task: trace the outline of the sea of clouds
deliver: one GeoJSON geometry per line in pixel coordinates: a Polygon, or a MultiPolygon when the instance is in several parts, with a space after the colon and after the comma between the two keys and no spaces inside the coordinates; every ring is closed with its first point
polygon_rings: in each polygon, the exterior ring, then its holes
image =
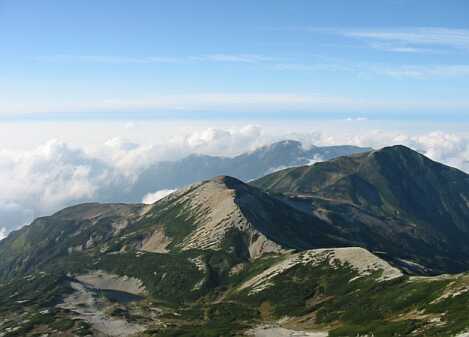
{"type": "Polygon", "coordinates": [[[78,203],[91,201],[110,202],[134,202],[153,203],[174,190],[159,191],[141,196],[130,196],[126,193],[141,179],[140,173],[160,161],[180,159],[192,153],[218,155],[236,155],[282,139],[295,139],[303,142],[304,146],[349,144],[376,148],[396,144],[406,145],[436,160],[465,171],[469,173],[469,135],[465,136],[446,132],[429,132],[417,135],[401,132],[388,132],[373,130],[366,132],[353,133],[307,132],[295,133],[288,130],[271,132],[258,126],[249,125],[233,128],[210,128],[187,133],[156,145],[142,144],[119,138],[112,138],[91,150],[85,147],[67,143],[55,138],[28,150],[8,149],[0,149],[0,238],[4,238],[9,232],[29,223],[36,217],[50,214],[66,206],[78,203]]]}

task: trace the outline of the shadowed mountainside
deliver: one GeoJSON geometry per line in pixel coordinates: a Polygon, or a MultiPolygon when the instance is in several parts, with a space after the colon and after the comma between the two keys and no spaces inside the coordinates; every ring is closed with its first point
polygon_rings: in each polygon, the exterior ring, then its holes
{"type": "Polygon", "coordinates": [[[404,146],[394,146],[366,153],[343,157],[309,166],[287,169],[267,176],[255,181],[251,184],[273,194],[280,194],[288,199],[289,204],[308,205],[309,211],[320,216],[333,225],[342,228],[344,236],[376,251],[384,251],[392,256],[417,261],[436,272],[447,271],[455,272],[465,270],[469,265],[469,248],[466,243],[469,239],[469,176],[463,172],[436,162],[404,146]]]}

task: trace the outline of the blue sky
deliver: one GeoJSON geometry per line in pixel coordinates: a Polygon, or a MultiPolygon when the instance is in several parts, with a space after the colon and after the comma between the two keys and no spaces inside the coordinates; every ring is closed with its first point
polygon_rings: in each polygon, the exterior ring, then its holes
{"type": "Polygon", "coordinates": [[[461,0],[443,1],[392,0],[384,1],[205,1],[84,1],[22,1],[0,0],[0,118],[12,121],[25,119],[180,118],[322,118],[364,117],[372,119],[396,118],[400,119],[469,120],[469,2],[461,0]]]}

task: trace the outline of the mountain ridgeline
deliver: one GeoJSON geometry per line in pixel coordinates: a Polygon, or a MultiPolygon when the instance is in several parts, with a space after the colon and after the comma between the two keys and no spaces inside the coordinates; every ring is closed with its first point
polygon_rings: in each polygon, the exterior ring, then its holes
{"type": "Polygon", "coordinates": [[[227,249],[235,253],[236,257],[248,259],[259,257],[266,253],[276,253],[289,249],[302,250],[316,248],[343,246],[348,244],[338,237],[339,232],[321,219],[300,211],[256,188],[250,186],[234,178],[221,176],[185,188],[152,205],[102,204],[83,204],[65,209],[51,216],[37,219],[30,225],[12,234],[0,243],[0,254],[3,258],[0,262],[0,279],[28,272],[38,271],[56,258],[63,259],[78,252],[98,250],[108,253],[136,250],[163,253],[184,251],[192,249],[211,249],[220,250],[227,249]]]}
{"type": "MultiPolygon", "coordinates": [[[[118,337],[221,336],[329,336],[333,337],[373,335],[377,337],[406,336],[452,337],[465,331],[469,326],[466,310],[469,301],[469,261],[469,175],[431,160],[407,147],[395,146],[344,156],[311,165],[284,169],[249,183],[224,175],[191,184],[150,205],[138,204],[80,204],[38,219],[0,241],[0,336],[114,336],[118,337]],[[428,276],[432,274],[462,272],[456,275],[428,276]],[[425,276],[408,276],[417,273],[425,276]]],[[[302,154],[292,152],[292,159],[302,154]]]]}

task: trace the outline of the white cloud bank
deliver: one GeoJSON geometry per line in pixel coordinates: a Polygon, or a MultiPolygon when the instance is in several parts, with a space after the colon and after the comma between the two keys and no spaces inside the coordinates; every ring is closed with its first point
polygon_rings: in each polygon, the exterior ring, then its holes
{"type": "Polygon", "coordinates": [[[142,200],[142,203],[147,204],[152,204],[162,199],[172,193],[176,191],[176,189],[162,189],[164,190],[160,190],[153,193],[149,193],[144,196],[142,200]]]}
{"type": "MultiPolygon", "coordinates": [[[[270,129],[250,125],[234,128],[209,128],[201,130],[184,132],[176,136],[168,138],[164,144],[142,144],[119,138],[112,138],[104,144],[92,150],[85,147],[78,147],[56,140],[51,140],[30,150],[0,149],[0,227],[2,235],[29,222],[35,217],[50,214],[66,206],[77,203],[92,201],[138,202],[151,203],[173,191],[159,191],[146,195],[129,195],[129,190],[137,183],[152,184],[142,180],[142,172],[152,165],[160,161],[178,159],[192,153],[219,155],[232,155],[248,151],[276,140],[285,139],[296,139],[302,141],[305,146],[347,144],[379,148],[386,145],[403,144],[418,150],[433,159],[469,172],[469,134],[460,134],[445,132],[428,132],[417,135],[406,132],[390,132],[368,128],[348,132],[342,129],[338,132],[320,131],[303,131],[295,132],[280,125],[270,129]]],[[[369,123],[366,121],[345,121],[344,123],[369,123]]]]}
{"type": "MultiPolygon", "coordinates": [[[[75,147],[67,143],[54,139],[29,150],[0,149],[0,226],[7,232],[31,222],[35,217],[50,214],[64,207],[77,203],[93,201],[139,202],[144,195],[132,196],[128,194],[131,187],[139,181],[141,172],[159,161],[179,159],[192,153],[208,153],[216,155],[228,155],[250,150],[264,144],[260,128],[248,125],[240,128],[232,129],[218,129],[210,128],[200,131],[185,134],[168,139],[165,144],[138,144],[118,137],[110,139],[96,149],[91,150],[81,147],[75,147]]],[[[160,196],[161,192],[145,197],[146,201],[160,196]]]]}
{"type": "Polygon", "coordinates": [[[6,228],[0,228],[0,241],[7,237],[7,233],[6,228]]]}

